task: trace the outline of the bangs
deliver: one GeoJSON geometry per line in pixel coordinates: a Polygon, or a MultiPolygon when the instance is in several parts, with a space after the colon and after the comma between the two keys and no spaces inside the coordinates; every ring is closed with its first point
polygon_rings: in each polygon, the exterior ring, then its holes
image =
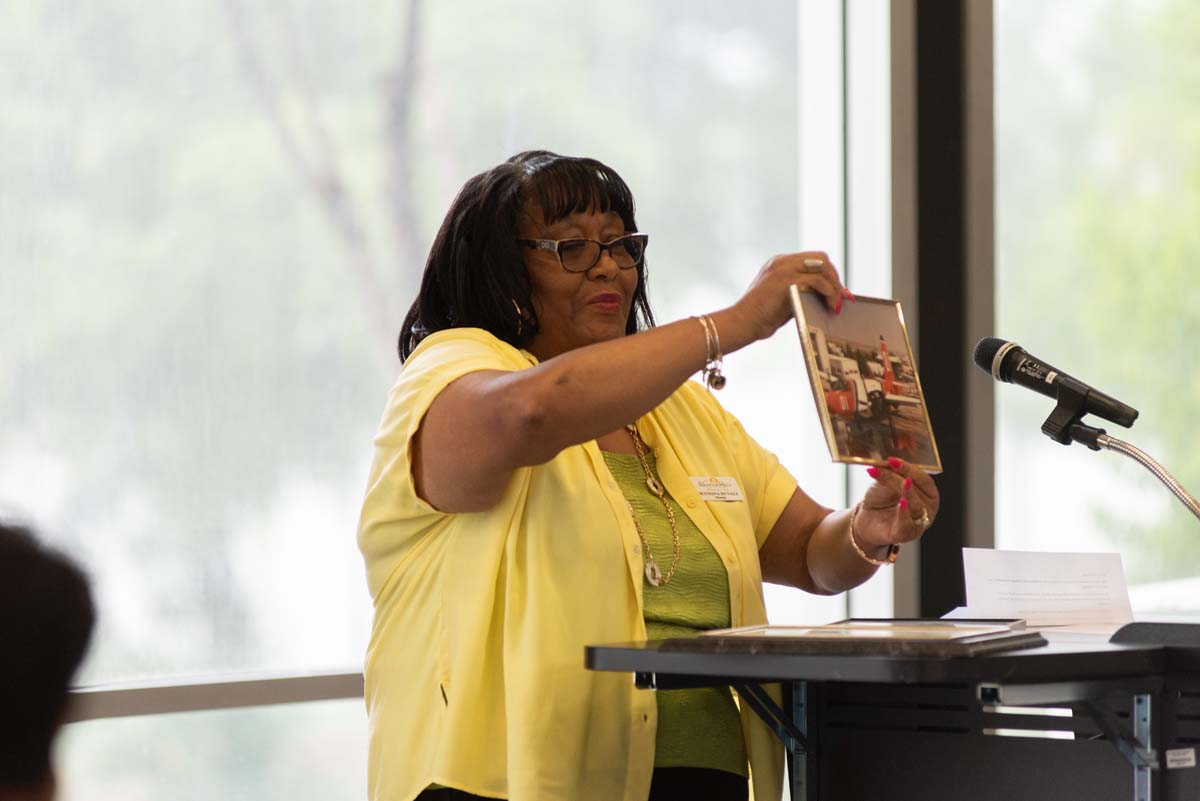
{"type": "Polygon", "coordinates": [[[543,151],[535,154],[522,154],[518,162],[528,177],[524,187],[525,200],[538,206],[546,223],[554,223],[574,213],[615,213],[622,218],[627,230],[635,231],[633,197],[627,185],[614,170],[594,159],[557,156],[543,151]]]}

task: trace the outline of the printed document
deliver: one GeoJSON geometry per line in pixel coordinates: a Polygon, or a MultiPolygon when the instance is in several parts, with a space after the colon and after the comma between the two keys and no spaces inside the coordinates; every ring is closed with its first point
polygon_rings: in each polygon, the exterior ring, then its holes
{"type": "Polygon", "coordinates": [[[970,617],[980,619],[1024,619],[1029,627],[1068,626],[1077,630],[1087,626],[1111,629],[1133,620],[1120,553],[1071,553],[1012,551],[974,548],[963,548],[963,554],[967,607],[950,613],[947,617],[970,617]]]}

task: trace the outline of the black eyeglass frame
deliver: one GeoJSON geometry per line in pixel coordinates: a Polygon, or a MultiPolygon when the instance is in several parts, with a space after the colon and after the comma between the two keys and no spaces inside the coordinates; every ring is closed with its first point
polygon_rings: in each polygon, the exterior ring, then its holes
{"type": "Polygon", "coordinates": [[[623,235],[605,243],[593,239],[577,237],[556,240],[540,239],[517,239],[516,242],[529,248],[554,252],[563,270],[572,273],[586,273],[598,263],[603,253],[607,251],[620,270],[636,269],[643,263],[646,248],[648,244],[648,234],[636,232],[623,235]],[[598,245],[595,260],[584,269],[571,269],[566,266],[562,256],[561,248],[564,243],[590,243],[598,245]],[[612,254],[611,249],[623,241],[632,239],[639,240],[641,244],[641,253],[638,259],[632,264],[628,266],[622,266],[612,254]]]}

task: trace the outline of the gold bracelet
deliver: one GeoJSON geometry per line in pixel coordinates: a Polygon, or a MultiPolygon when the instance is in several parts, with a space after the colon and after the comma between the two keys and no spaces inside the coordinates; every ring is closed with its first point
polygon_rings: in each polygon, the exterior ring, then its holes
{"type": "Polygon", "coordinates": [[[852,508],[848,528],[849,540],[856,553],[865,561],[875,566],[882,566],[894,564],[900,550],[900,545],[893,543],[887,545],[888,550],[884,559],[880,560],[870,557],[857,542],[854,531],[855,522],[862,505],[861,501],[852,508]]]}
{"type": "Polygon", "coordinates": [[[711,389],[719,390],[724,387],[726,380],[722,373],[722,354],[718,335],[715,323],[708,314],[702,314],[697,318],[704,329],[706,341],[706,364],[702,372],[707,386],[711,389]]]}

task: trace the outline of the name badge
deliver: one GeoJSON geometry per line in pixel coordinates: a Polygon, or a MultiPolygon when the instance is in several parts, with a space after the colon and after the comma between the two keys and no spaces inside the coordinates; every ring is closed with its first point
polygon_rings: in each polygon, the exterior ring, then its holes
{"type": "Polygon", "coordinates": [[[726,476],[691,476],[690,480],[696,489],[702,500],[727,502],[736,501],[744,501],[745,498],[735,478],[726,476]]]}

